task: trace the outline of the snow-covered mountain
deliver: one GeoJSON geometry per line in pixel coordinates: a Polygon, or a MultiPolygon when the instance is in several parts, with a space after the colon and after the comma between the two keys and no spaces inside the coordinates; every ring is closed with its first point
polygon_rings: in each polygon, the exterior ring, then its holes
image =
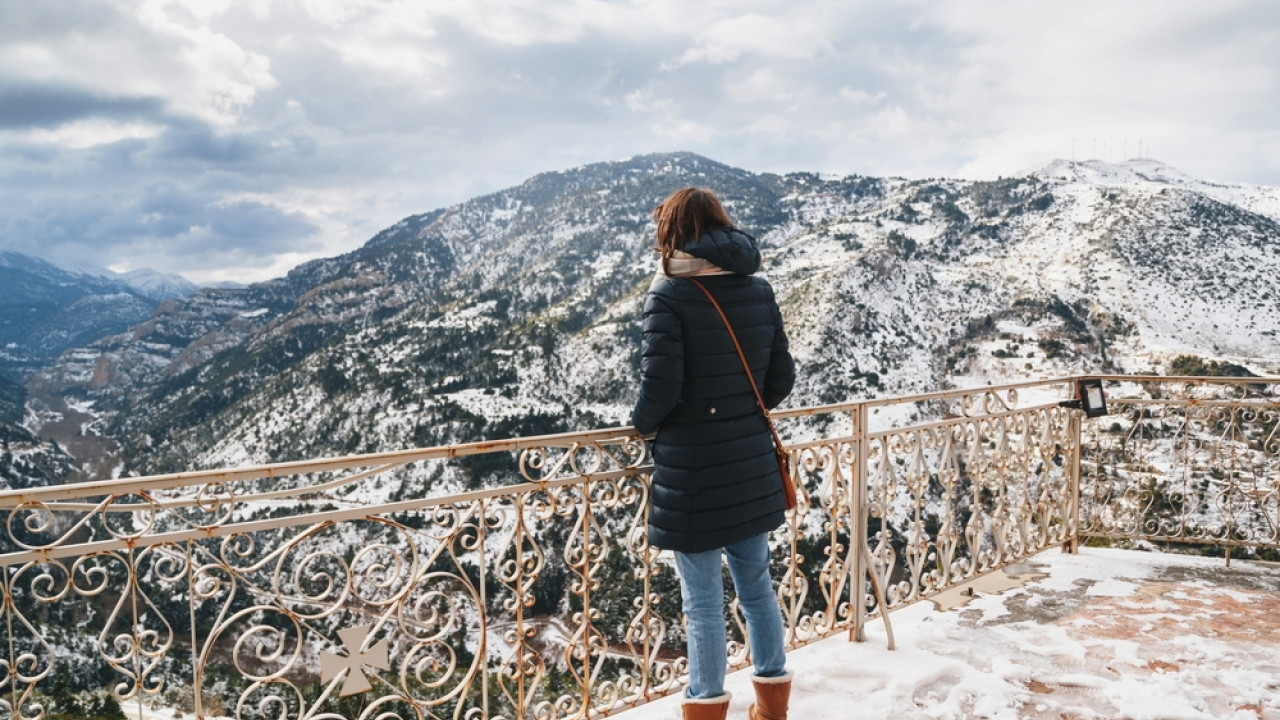
{"type": "Polygon", "coordinates": [[[117,274],[118,278],[143,295],[159,302],[174,298],[185,298],[197,292],[198,287],[180,275],[163,273],[147,268],[143,268],[123,273],[117,274]]]}
{"type": "Polygon", "coordinates": [[[147,318],[158,304],[120,280],[64,269],[34,257],[0,250],[0,374],[21,377],[36,368],[54,361],[63,350],[91,342],[107,334],[121,331],[147,318]]]}
{"type": "Polygon", "coordinates": [[[1092,185],[1158,188],[1171,187],[1206,196],[1280,221],[1280,187],[1208,181],[1194,178],[1158,161],[1147,158],[1137,158],[1118,163],[1110,163],[1094,160],[1077,162],[1058,159],[1022,173],[1040,178],[1092,185]]]}
{"type": "Polygon", "coordinates": [[[89,262],[68,258],[52,263],[62,270],[76,274],[122,282],[143,295],[159,302],[172,298],[186,297],[197,292],[198,287],[180,275],[160,272],[147,267],[125,272],[117,272],[89,262]]]}
{"type": "Polygon", "coordinates": [[[701,184],[720,193],[736,223],[762,240],[766,275],[778,291],[802,377],[788,405],[796,406],[1080,371],[1152,371],[1182,353],[1232,361],[1266,373],[1280,370],[1280,314],[1273,279],[1280,268],[1276,189],[1200,182],[1150,160],[1116,165],[1056,161],[1027,174],[991,182],[757,174],[686,153],[645,156],[537,176],[517,187],[400,221],[348,255],[307,263],[280,279],[242,289],[207,290],[167,303],[129,331],[67,353],[30,383],[37,403],[92,402],[131,470],[153,471],[266,462],[625,423],[635,392],[640,302],[656,266],[648,214],[674,188],[701,184]]]}
{"type": "Polygon", "coordinates": [[[38,258],[10,251],[0,251],[0,372],[19,378],[53,361],[66,349],[87,344],[106,335],[120,332],[146,319],[166,299],[190,296],[197,288],[182,277],[144,269],[124,274],[85,265],[63,267],[38,258]]]}

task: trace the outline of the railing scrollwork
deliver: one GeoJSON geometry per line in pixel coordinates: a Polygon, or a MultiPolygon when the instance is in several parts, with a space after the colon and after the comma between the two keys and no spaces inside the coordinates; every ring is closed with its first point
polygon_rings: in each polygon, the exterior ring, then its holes
{"type": "MultiPolygon", "coordinates": [[[[0,655],[0,707],[10,717],[35,720],[72,711],[85,693],[108,693],[114,701],[248,720],[368,719],[553,720],[611,715],[682,688],[688,670],[677,580],[672,560],[646,540],[650,461],[646,440],[625,427],[248,468],[0,492],[6,514],[0,553],[4,648],[0,655]],[[450,489],[434,497],[363,501],[362,487],[385,480],[428,479],[450,489]]],[[[871,617],[922,600],[1080,536],[1111,541],[1189,542],[1274,552],[1279,548],[1280,380],[1212,380],[1106,377],[1112,415],[1087,421],[1058,402],[1073,397],[1073,377],[775,412],[788,446],[799,504],[773,538],[778,598],[791,648],[857,629],[871,617]],[[872,577],[885,594],[882,606],[868,590],[872,577]]],[[[735,668],[750,664],[750,643],[735,605],[728,659],[735,668]]]]}

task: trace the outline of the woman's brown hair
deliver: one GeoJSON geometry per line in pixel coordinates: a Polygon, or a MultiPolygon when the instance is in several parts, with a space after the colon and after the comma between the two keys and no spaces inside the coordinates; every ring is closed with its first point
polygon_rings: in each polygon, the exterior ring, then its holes
{"type": "Polygon", "coordinates": [[[675,191],[653,210],[653,218],[657,226],[657,248],[664,260],[712,228],[733,225],[714,192],[700,188],[690,187],[675,191]]]}

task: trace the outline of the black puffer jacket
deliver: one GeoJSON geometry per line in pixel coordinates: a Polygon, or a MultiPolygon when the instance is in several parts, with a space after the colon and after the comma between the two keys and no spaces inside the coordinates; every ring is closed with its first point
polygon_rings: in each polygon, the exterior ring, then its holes
{"type": "MultiPolygon", "coordinates": [[[[772,439],[733,344],[719,315],[700,289],[687,279],[658,277],[651,286],[644,307],[640,394],[632,415],[632,424],[642,433],[658,430],[653,445],[654,468],[648,529],[650,543],[656,547],[690,553],[723,547],[773,529],[784,520],[784,499],[772,439]]],[[[796,375],[773,290],[766,280],[750,276],[759,269],[761,257],[754,238],[730,227],[711,230],[683,250],[735,274],[698,277],[714,295],[732,324],[767,405],[773,408],[790,393],[796,375]]]]}

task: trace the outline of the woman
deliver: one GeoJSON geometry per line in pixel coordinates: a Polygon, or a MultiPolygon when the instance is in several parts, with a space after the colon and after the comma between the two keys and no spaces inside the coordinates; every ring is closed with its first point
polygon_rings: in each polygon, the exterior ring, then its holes
{"type": "Polygon", "coordinates": [[[792,676],[786,669],[781,614],[769,575],[767,534],[783,522],[785,507],[781,476],[770,431],[724,322],[704,293],[689,278],[696,278],[716,298],[736,333],[766,406],[773,408],[789,394],[794,382],[794,365],[773,291],[767,280],[753,276],[761,264],[761,254],[753,237],[735,229],[716,196],[708,190],[688,188],[675,192],[654,210],[661,267],[649,290],[644,306],[640,393],[631,418],[636,430],[646,434],[656,430],[648,538],[653,546],[674,551],[687,625],[690,680],[682,707],[684,720],[723,720],[730,700],[723,687],[727,659],[721,557],[726,556],[737,595],[746,619],[753,661],[756,701],[748,713],[753,720],[785,720],[792,676]]]}

